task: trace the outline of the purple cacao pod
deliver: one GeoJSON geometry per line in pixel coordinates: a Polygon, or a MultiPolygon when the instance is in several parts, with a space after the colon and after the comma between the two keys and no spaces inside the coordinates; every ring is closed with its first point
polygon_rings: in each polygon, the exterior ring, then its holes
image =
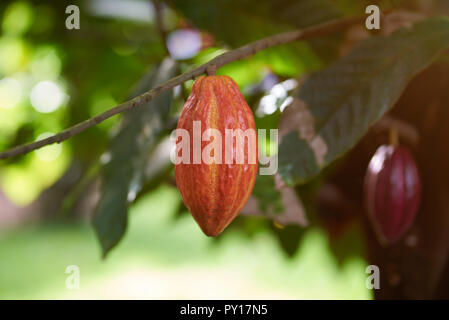
{"type": "Polygon", "coordinates": [[[381,244],[386,245],[397,242],[406,233],[413,223],[420,204],[421,194],[421,181],[417,166],[411,153],[403,146],[384,145],[379,147],[369,164],[365,178],[364,188],[365,202],[371,222],[381,244]]]}

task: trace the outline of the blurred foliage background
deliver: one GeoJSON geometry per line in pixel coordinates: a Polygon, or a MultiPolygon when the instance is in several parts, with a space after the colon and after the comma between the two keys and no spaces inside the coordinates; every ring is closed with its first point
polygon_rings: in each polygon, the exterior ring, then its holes
{"type": "MultiPolygon", "coordinates": [[[[206,238],[186,210],[173,183],[173,169],[168,160],[168,137],[193,83],[190,81],[134,112],[117,116],[61,144],[48,146],[30,154],[0,162],[0,298],[89,298],[228,298],[371,299],[375,294],[365,287],[365,268],[372,262],[366,246],[371,242],[358,209],[347,208],[346,202],[318,201],[323,184],[338,198],[340,193],[325,183],[341,166],[340,160],[306,183],[294,188],[278,189],[274,177],[258,177],[252,204],[218,239],[206,238]],[[80,290],[68,290],[65,285],[68,265],[79,265],[81,273],[80,290]],[[118,243],[117,247],[102,261],[101,256],[118,243]]],[[[100,113],[184,71],[206,62],[219,54],[252,41],[283,31],[305,27],[341,17],[364,14],[369,1],[331,0],[271,1],[239,0],[204,0],[155,2],[146,0],[12,1],[2,0],[0,6],[0,150],[43,138],[100,113]],[[79,5],[82,28],[69,31],[65,26],[67,5],[79,5]]],[[[323,69],[346,54],[355,44],[371,36],[356,29],[269,49],[221,68],[217,72],[231,76],[237,83],[254,112],[258,129],[277,128],[282,114],[303,76],[323,69]]],[[[398,1],[377,1],[382,10],[404,10],[405,21],[413,14],[448,13],[447,1],[398,1]]],[[[277,145],[268,138],[258,144],[277,153],[277,145]]]]}

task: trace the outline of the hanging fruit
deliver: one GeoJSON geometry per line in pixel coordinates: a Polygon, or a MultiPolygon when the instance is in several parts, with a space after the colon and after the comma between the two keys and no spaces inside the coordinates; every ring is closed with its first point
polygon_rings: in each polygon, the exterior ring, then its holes
{"type": "Polygon", "coordinates": [[[257,173],[257,136],[253,114],[239,90],[238,85],[228,76],[204,76],[197,80],[180,116],[177,129],[184,129],[188,134],[189,139],[188,148],[182,148],[177,140],[176,155],[186,160],[175,164],[175,170],[176,182],[184,203],[205,234],[209,236],[218,236],[240,212],[247,201],[253,189],[257,173]],[[195,142],[197,138],[201,138],[201,142],[195,142]]]}
{"type": "Polygon", "coordinates": [[[365,178],[364,190],[365,202],[369,216],[380,243],[384,245],[392,244],[400,240],[409,229],[413,223],[420,204],[421,192],[421,182],[417,166],[412,155],[406,147],[393,145],[384,145],[379,147],[369,164],[365,178]]]}

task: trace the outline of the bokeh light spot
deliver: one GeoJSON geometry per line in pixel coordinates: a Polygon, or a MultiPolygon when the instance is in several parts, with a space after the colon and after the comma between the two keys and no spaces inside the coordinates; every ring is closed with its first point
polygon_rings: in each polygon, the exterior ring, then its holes
{"type": "Polygon", "coordinates": [[[56,79],[59,75],[61,71],[61,67],[62,63],[58,53],[56,49],[52,47],[45,46],[38,49],[34,55],[31,64],[30,68],[32,73],[35,78],[40,79],[56,79]]]}
{"type": "Polygon", "coordinates": [[[263,97],[260,102],[260,109],[262,110],[263,114],[272,114],[277,110],[277,106],[276,104],[277,100],[275,96],[273,95],[267,95],[263,97]]]}
{"type": "Polygon", "coordinates": [[[192,58],[194,56],[201,50],[202,42],[201,36],[198,31],[187,29],[182,30],[177,30],[169,34],[167,38],[167,46],[171,56],[174,59],[180,60],[192,58]]]}
{"type": "Polygon", "coordinates": [[[33,12],[30,6],[30,4],[24,1],[18,1],[9,5],[5,11],[2,26],[4,33],[10,34],[19,35],[29,30],[29,29],[32,24],[33,16],[33,12]]]}
{"type": "Polygon", "coordinates": [[[0,37],[0,73],[5,75],[10,74],[17,71],[25,64],[27,56],[27,49],[24,42],[18,38],[4,37],[0,37]]]}
{"type": "Polygon", "coordinates": [[[0,108],[9,109],[15,107],[21,99],[22,93],[22,89],[21,85],[19,81],[13,78],[4,78],[0,80],[0,108]]]}
{"type": "Polygon", "coordinates": [[[59,85],[53,82],[49,81],[41,81],[34,86],[31,91],[30,98],[32,106],[39,112],[44,113],[49,113],[54,111],[58,109],[62,104],[66,98],[66,94],[62,90],[59,85]]]}

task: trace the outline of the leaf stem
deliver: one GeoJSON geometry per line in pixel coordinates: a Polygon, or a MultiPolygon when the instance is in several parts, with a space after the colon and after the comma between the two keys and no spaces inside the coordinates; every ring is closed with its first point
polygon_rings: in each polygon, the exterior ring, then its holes
{"type": "Polygon", "coordinates": [[[216,75],[216,73],[217,67],[215,65],[211,65],[207,67],[206,72],[208,76],[212,76],[216,75]]]}
{"type": "Polygon", "coordinates": [[[399,144],[399,135],[398,131],[396,127],[392,126],[389,130],[389,143],[395,147],[397,147],[399,144]]]}

